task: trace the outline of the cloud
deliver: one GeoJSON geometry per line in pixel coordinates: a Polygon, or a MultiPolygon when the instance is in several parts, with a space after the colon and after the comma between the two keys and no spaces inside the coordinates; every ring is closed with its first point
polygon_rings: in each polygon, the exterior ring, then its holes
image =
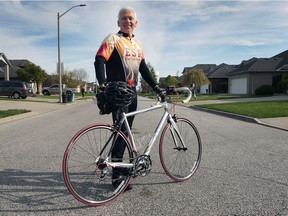
{"type": "Polygon", "coordinates": [[[0,52],[4,52],[9,59],[27,59],[39,65],[49,73],[56,72],[57,52],[57,12],[61,14],[76,4],[86,3],[87,7],[75,8],[60,18],[61,46],[61,58],[65,66],[72,70],[76,68],[82,68],[86,70],[92,82],[95,78],[93,65],[95,54],[103,39],[107,34],[118,31],[117,22],[118,11],[121,7],[129,5],[135,8],[139,20],[139,24],[135,31],[137,38],[142,42],[146,58],[156,70],[160,71],[161,76],[176,75],[176,71],[182,71],[184,67],[191,66],[199,63],[218,64],[223,62],[236,64],[252,57],[269,57],[285,50],[287,46],[288,32],[287,33],[288,24],[286,20],[288,12],[288,1],[282,1],[255,1],[140,1],[16,1],[1,1],[0,16],[0,39],[1,43],[0,52]]]}

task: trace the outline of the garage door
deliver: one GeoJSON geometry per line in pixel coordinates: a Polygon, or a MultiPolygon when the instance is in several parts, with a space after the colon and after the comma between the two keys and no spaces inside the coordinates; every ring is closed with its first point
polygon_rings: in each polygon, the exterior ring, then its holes
{"type": "Polygon", "coordinates": [[[247,94],[247,78],[245,77],[241,78],[230,79],[230,93],[233,94],[247,94]]]}

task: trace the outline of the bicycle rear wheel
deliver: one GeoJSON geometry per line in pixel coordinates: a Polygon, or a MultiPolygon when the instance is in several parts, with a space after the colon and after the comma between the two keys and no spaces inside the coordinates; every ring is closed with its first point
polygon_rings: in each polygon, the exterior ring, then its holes
{"type": "Polygon", "coordinates": [[[201,141],[199,133],[197,129],[193,123],[187,119],[183,118],[178,118],[175,122],[178,128],[180,134],[178,134],[174,127],[169,123],[165,126],[162,132],[159,145],[160,160],[163,168],[166,174],[175,181],[179,182],[187,180],[192,177],[195,172],[199,166],[201,158],[202,148],[201,141]],[[180,137],[181,137],[183,141],[182,143],[180,137]]]}
{"type": "MultiPolygon", "coordinates": [[[[119,161],[127,164],[131,164],[133,160],[133,152],[131,146],[124,133],[120,132],[116,132],[114,126],[104,125],[93,125],[82,129],[71,139],[65,151],[63,159],[62,170],[65,183],[69,191],[78,201],[91,206],[103,205],[112,201],[120,195],[127,187],[130,181],[129,168],[125,168],[119,167],[116,169],[111,167],[110,163],[115,160],[110,153],[112,147],[117,135],[117,144],[121,143],[121,147],[123,151],[123,159],[119,161]],[[119,183],[117,189],[112,184],[112,176],[122,168],[121,174],[117,175],[119,183]]],[[[121,150],[118,147],[117,150],[121,150]]]]}

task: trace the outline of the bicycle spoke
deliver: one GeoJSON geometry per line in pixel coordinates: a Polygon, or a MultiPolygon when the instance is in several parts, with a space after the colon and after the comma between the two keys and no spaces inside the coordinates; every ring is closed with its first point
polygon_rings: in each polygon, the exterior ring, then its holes
{"type": "MultiPolygon", "coordinates": [[[[113,138],[115,130],[109,126],[101,125],[96,125],[84,129],[78,133],[75,137],[73,137],[66,149],[63,160],[63,174],[65,183],[69,191],[76,199],[85,204],[93,206],[101,205],[109,202],[113,200],[121,194],[127,186],[130,180],[129,168],[127,172],[128,174],[124,176],[123,173],[116,170],[108,164],[117,159],[107,155],[111,151],[113,138]],[[122,184],[116,188],[112,184],[113,171],[115,175],[121,175],[122,184]],[[101,158],[99,156],[101,151],[101,158]],[[101,159],[100,162],[97,158],[101,159]]],[[[133,158],[133,152],[125,135],[121,131],[117,138],[117,142],[122,142],[120,149],[123,153],[123,167],[132,162],[133,158]]],[[[117,162],[118,166],[121,166],[121,162],[117,162]]]]}

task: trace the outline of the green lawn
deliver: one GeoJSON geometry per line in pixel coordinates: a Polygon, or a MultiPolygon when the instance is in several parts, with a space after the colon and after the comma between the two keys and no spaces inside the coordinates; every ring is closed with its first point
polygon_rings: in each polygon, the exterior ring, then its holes
{"type": "MultiPolygon", "coordinates": [[[[258,96],[246,94],[245,95],[241,94],[230,95],[228,94],[198,94],[197,96],[196,94],[198,102],[199,101],[212,100],[230,99],[245,98],[247,98],[260,97],[258,96]]],[[[194,100],[193,98],[190,100],[194,100]]]]}
{"type": "MultiPolygon", "coordinates": [[[[77,93],[74,95],[74,99],[77,100],[85,100],[93,98],[91,97],[96,95],[94,94],[96,93],[85,93],[84,97],[82,97],[81,93],[77,93]]],[[[43,95],[37,95],[38,98],[47,99],[55,99],[55,100],[59,99],[59,95],[51,95],[47,96],[43,95]]]]}
{"type": "MultiPolygon", "coordinates": [[[[247,98],[260,97],[258,96],[246,94],[238,94],[233,95],[225,94],[197,94],[197,101],[213,100],[228,99],[245,98],[247,98]]],[[[144,94],[139,92],[138,91],[138,95],[141,96],[148,97],[153,99],[156,98],[155,94],[152,92],[144,94]]],[[[180,95],[175,96],[180,99],[177,99],[180,101],[185,98],[185,94],[180,94],[180,95]]],[[[168,95],[169,98],[169,96],[176,97],[172,95],[168,95]]],[[[192,97],[191,101],[195,100],[192,97]]]]}
{"type": "Polygon", "coordinates": [[[0,118],[3,118],[11,116],[25,113],[30,112],[31,112],[30,110],[22,109],[11,109],[7,110],[0,110],[0,118]]]}
{"type": "Polygon", "coordinates": [[[279,100],[277,101],[266,101],[244,102],[240,102],[230,103],[220,104],[198,105],[200,107],[223,111],[252,117],[257,118],[263,118],[284,117],[288,117],[288,100],[279,100]]]}

